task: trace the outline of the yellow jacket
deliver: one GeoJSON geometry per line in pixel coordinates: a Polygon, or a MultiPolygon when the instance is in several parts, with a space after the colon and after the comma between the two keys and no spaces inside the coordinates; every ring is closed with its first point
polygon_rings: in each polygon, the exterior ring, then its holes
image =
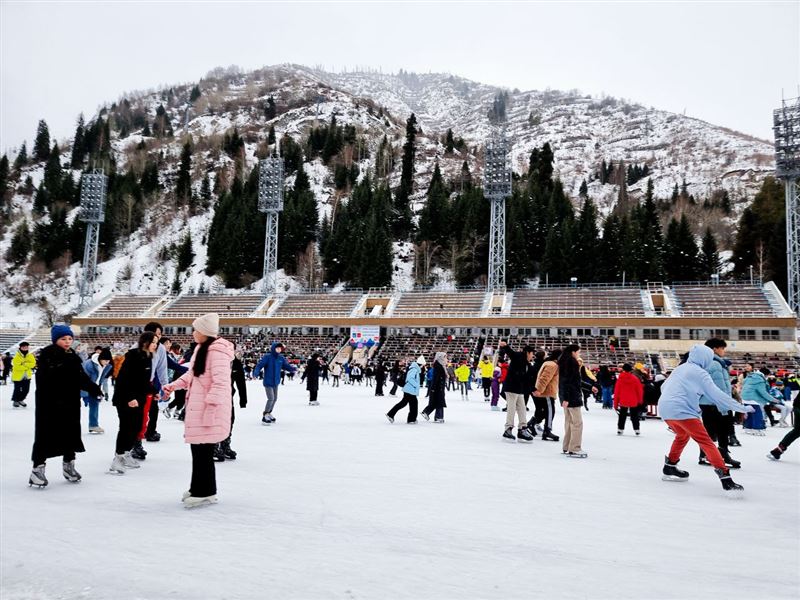
{"type": "Polygon", "coordinates": [[[470,368],[466,365],[460,365],[455,371],[456,376],[459,382],[468,382],[470,374],[470,368]]]}
{"type": "Polygon", "coordinates": [[[11,376],[12,382],[17,382],[26,379],[32,379],[33,374],[33,370],[36,366],[36,357],[30,352],[24,355],[18,351],[12,359],[12,369],[11,376]]]}
{"type": "Polygon", "coordinates": [[[491,379],[493,376],[495,368],[491,360],[487,362],[482,360],[479,364],[480,372],[482,378],[487,378],[491,379]]]}

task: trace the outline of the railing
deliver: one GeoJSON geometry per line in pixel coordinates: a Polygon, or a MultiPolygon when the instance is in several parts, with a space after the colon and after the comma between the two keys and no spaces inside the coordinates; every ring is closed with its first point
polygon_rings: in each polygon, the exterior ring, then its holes
{"type": "Polygon", "coordinates": [[[723,287],[738,286],[759,287],[763,284],[761,278],[753,278],[753,280],[721,280],[717,281],[713,280],[693,281],[676,281],[669,284],[671,287],[678,286],[703,287],[703,286],[712,287],[723,287]]]}
{"type": "Polygon", "coordinates": [[[513,290],[531,290],[555,288],[575,288],[573,289],[589,288],[610,289],[614,288],[637,289],[641,289],[641,284],[637,282],[598,283],[576,282],[575,284],[571,283],[541,283],[537,286],[516,286],[513,290]]]}

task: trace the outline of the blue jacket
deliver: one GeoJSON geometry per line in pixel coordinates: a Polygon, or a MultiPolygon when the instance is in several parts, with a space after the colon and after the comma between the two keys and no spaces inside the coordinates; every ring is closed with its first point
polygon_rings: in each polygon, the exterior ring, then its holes
{"type": "MultiPolygon", "coordinates": [[[[714,355],[713,361],[707,370],[713,381],[718,388],[725,393],[730,396],[732,391],[730,380],[730,376],[727,365],[723,359],[718,356],[714,355]]],[[[715,404],[704,395],[700,399],[699,403],[702,405],[713,405],[715,404]]]]}
{"type": "Polygon", "coordinates": [[[774,402],[774,398],[769,394],[769,385],[764,375],[758,371],[753,371],[746,376],[743,383],[741,395],[743,401],[755,402],[762,406],[774,402]]]}
{"type": "Polygon", "coordinates": [[[188,371],[188,367],[179,363],[175,360],[167,353],[167,364],[168,374],[171,378],[171,382],[177,379],[188,371]]]}
{"type": "MultiPolygon", "coordinates": [[[[83,362],[83,369],[93,383],[95,383],[100,387],[102,387],[104,381],[111,375],[113,368],[113,364],[110,362],[104,367],[101,374],[101,365],[90,358],[83,362]]],[[[92,398],[97,398],[85,390],[81,390],[81,397],[85,399],[92,398]]]]}
{"type": "Polygon", "coordinates": [[[280,383],[281,370],[285,370],[291,373],[295,373],[295,368],[291,366],[286,358],[280,353],[276,352],[276,347],[280,344],[276,342],[271,345],[270,352],[264,355],[257,365],[253,373],[254,378],[258,378],[262,370],[264,371],[263,382],[264,387],[277,387],[280,383]]]}
{"type": "Polygon", "coordinates": [[[407,371],[405,384],[403,388],[403,392],[416,396],[419,394],[420,388],[420,367],[416,362],[412,362],[409,366],[407,371]]]}
{"type": "Polygon", "coordinates": [[[665,420],[676,420],[699,419],[701,415],[699,404],[700,397],[704,395],[723,412],[732,411],[743,413],[749,412],[748,409],[720,390],[715,384],[707,370],[713,362],[714,354],[711,349],[703,345],[694,345],[689,353],[688,361],[676,368],[662,386],[658,408],[660,416],[665,420]]]}

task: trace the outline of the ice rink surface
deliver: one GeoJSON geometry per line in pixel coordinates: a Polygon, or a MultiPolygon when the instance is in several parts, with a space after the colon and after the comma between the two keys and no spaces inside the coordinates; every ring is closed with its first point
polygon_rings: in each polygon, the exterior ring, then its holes
{"type": "MultiPolygon", "coordinates": [[[[378,398],[366,387],[320,388],[320,406],[308,406],[305,388],[295,380],[281,388],[273,427],[260,425],[264,394],[260,382],[248,382],[249,406],[237,410],[232,443],[240,458],[217,465],[218,505],[188,510],[179,502],[188,486],[191,464],[180,421],[159,419],[162,442],[144,444],[149,454],[141,468],[116,477],[104,474],[112,460],[117,418],[111,403],[102,403],[100,421],[107,434],[83,437],[87,450],[75,461],[84,481],[72,485],[62,478],[59,457],[47,461],[48,488],[28,488],[34,413],[34,391],[25,410],[11,409],[11,385],[0,388],[0,428],[2,432],[0,596],[4,599],[179,599],[297,598],[301,599],[638,598],[778,599],[800,597],[800,441],[776,464],[764,456],[788,430],[770,428],[765,438],[738,434],[743,446],[731,451],[744,465],[733,477],[746,488],[742,501],[726,499],[712,468],[697,465],[697,446],[691,441],[680,465],[692,474],[688,483],[663,483],[659,473],[672,437],[660,421],[646,421],[640,437],[616,435],[615,415],[594,403],[584,415],[584,460],[564,458],[559,443],[512,444],[501,440],[505,412],[491,412],[478,390],[465,402],[449,391],[445,424],[406,425],[404,411],[391,426],[384,416],[396,398],[378,398]]],[[[563,434],[563,419],[559,408],[554,432],[563,434]]],[[[81,409],[85,432],[88,412],[81,409]]]]}

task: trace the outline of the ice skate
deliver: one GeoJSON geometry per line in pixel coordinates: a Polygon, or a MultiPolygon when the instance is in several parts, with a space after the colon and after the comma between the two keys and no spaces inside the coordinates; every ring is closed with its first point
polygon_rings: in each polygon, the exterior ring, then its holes
{"type": "Polygon", "coordinates": [[[237,452],[232,449],[230,445],[230,440],[226,440],[221,444],[224,455],[227,460],[236,460],[237,456],[237,452]]]}
{"type": "Polygon", "coordinates": [[[224,462],[226,458],[224,451],[220,443],[215,446],[213,457],[214,462],[224,462]]]}
{"type": "Polygon", "coordinates": [[[66,480],[70,482],[75,483],[79,482],[82,478],[79,472],[77,472],[74,465],[75,461],[71,460],[72,461],[64,461],[62,464],[63,474],[66,480]]]}
{"type": "Polygon", "coordinates": [[[731,457],[730,453],[726,450],[719,450],[722,456],[726,465],[730,468],[737,469],[741,468],[741,463],[731,457]]]}
{"type": "Polygon", "coordinates": [[[16,401],[14,401],[12,406],[14,407],[12,408],[22,408],[20,402],[16,401]]]}
{"type": "Polygon", "coordinates": [[[708,460],[705,455],[701,454],[698,460],[698,464],[704,466],[711,466],[711,464],[708,460]]]}
{"type": "Polygon", "coordinates": [[[394,423],[394,418],[388,414],[385,415],[387,419],[390,423],[394,423]]]}
{"type": "Polygon", "coordinates": [[[310,401],[309,404],[311,406],[319,406],[319,402],[317,401],[310,401]]]}
{"type": "Polygon", "coordinates": [[[91,434],[103,434],[105,430],[101,427],[97,426],[93,427],[89,427],[87,431],[91,434]]]}
{"type": "Polygon", "coordinates": [[[687,481],[689,477],[689,473],[676,468],[679,461],[671,462],[668,457],[665,457],[664,466],[662,470],[662,480],[667,481],[687,481]]]}
{"type": "Polygon", "coordinates": [[[147,455],[147,451],[143,447],[141,441],[137,441],[134,445],[133,449],[130,451],[130,455],[134,458],[138,460],[145,460],[147,455]]]}
{"type": "Polygon", "coordinates": [[[521,442],[526,443],[530,443],[533,441],[533,437],[527,427],[517,429],[517,439],[521,442]]]}
{"type": "Polygon", "coordinates": [[[506,428],[502,436],[507,441],[516,443],[516,439],[512,432],[512,428],[506,428]]]}
{"type": "Polygon", "coordinates": [[[443,423],[445,422],[443,418],[435,418],[434,421],[436,423],[443,423]]]}
{"type": "Polygon", "coordinates": [[[185,507],[188,509],[214,504],[218,502],[217,496],[215,495],[210,496],[206,497],[195,497],[190,495],[183,500],[185,507]]]}
{"type": "Polygon", "coordinates": [[[151,442],[159,442],[161,438],[161,434],[157,432],[153,432],[152,434],[149,434],[145,436],[146,441],[151,442]]]}
{"type": "Polygon", "coordinates": [[[775,461],[781,460],[780,459],[780,458],[783,452],[780,447],[777,447],[772,450],[766,455],[768,459],[775,461]]]}
{"type": "Polygon", "coordinates": [[[728,493],[732,497],[740,497],[741,493],[743,490],[743,486],[734,482],[731,477],[729,471],[722,469],[715,469],[715,471],[719,477],[724,491],[728,493]]]}
{"type": "Polygon", "coordinates": [[[140,468],[141,465],[139,463],[133,456],[131,450],[122,455],[122,459],[123,465],[126,469],[133,469],[140,468]]]}
{"type": "Polygon", "coordinates": [[[494,411],[500,411],[500,410],[499,406],[498,406],[494,405],[496,406],[491,406],[491,410],[494,411]]]}
{"type": "Polygon", "coordinates": [[[111,464],[107,473],[113,475],[124,475],[126,470],[123,455],[121,454],[115,454],[114,458],[111,464]]]}
{"type": "Polygon", "coordinates": [[[573,452],[571,451],[566,454],[567,457],[574,458],[588,458],[588,454],[584,451],[580,450],[579,451],[573,452]]]}
{"type": "Polygon", "coordinates": [[[423,411],[420,414],[426,421],[430,421],[430,415],[427,413],[423,411]]]}
{"type": "Polygon", "coordinates": [[[541,439],[544,441],[552,441],[556,442],[560,441],[560,437],[558,435],[554,434],[549,430],[547,430],[542,433],[541,439]]]}
{"type": "Polygon", "coordinates": [[[735,434],[731,434],[730,436],[729,434],[729,446],[735,447],[739,447],[742,445],[741,444],[735,434]]]}
{"type": "Polygon", "coordinates": [[[185,502],[187,498],[191,497],[191,493],[188,489],[187,491],[183,492],[181,502],[185,502]]]}
{"type": "Polygon", "coordinates": [[[26,408],[27,406],[26,402],[21,400],[22,401],[18,401],[19,406],[23,408],[26,408]]]}
{"type": "Polygon", "coordinates": [[[167,407],[161,410],[162,415],[167,419],[171,419],[172,417],[172,409],[167,406],[167,407]]]}
{"type": "Polygon", "coordinates": [[[635,430],[635,435],[638,436],[640,435],[640,431],[639,430],[635,430]]]}
{"type": "Polygon", "coordinates": [[[48,485],[48,481],[45,475],[45,465],[44,463],[35,467],[34,467],[29,478],[29,486],[36,486],[41,489],[48,485]]]}
{"type": "Polygon", "coordinates": [[[617,435],[620,436],[624,434],[623,430],[617,430],[617,435]]]}

